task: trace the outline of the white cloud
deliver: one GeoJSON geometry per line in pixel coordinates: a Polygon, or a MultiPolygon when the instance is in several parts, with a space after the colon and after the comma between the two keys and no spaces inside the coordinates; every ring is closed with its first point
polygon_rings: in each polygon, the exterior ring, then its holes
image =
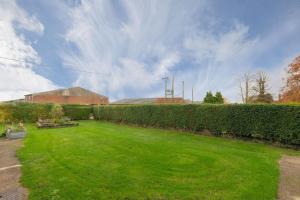
{"type": "Polygon", "coordinates": [[[0,65],[0,78],[1,82],[0,87],[0,99],[3,100],[9,100],[19,98],[23,98],[25,93],[26,94],[39,91],[46,91],[54,88],[53,84],[48,80],[41,76],[33,72],[31,69],[27,68],[15,68],[11,66],[7,65],[0,65]]]}
{"type": "Polygon", "coordinates": [[[243,73],[248,72],[254,74],[259,71],[264,71],[270,76],[270,91],[275,99],[278,97],[278,94],[283,85],[282,78],[286,75],[284,71],[290,61],[299,53],[299,49],[292,48],[292,45],[286,42],[295,35],[300,32],[300,27],[296,21],[300,17],[299,12],[290,15],[277,23],[276,29],[270,28],[265,35],[258,35],[250,37],[249,31],[251,27],[236,21],[231,28],[224,32],[220,31],[219,26],[206,30],[202,30],[185,40],[185,47],[190,50],[190,54],[200,66],[205,66],[184,73],[182,79],[188,79],[197,80],[197,82],[192,84],[196,89],[197,97],[202,99],[207,90],[220,91],[232,102],[241,102],[239,94],[238,79],[243,73]],[[274,56],[280,48],[286,48],[285,55],[274,56]],[[265,60],[264,65],[257,65],[259,60],[265,60]],[[192,78],[186,78],[191,76],[196,73],[192,78]],[[279,32],[277,27],[281,27],[279,32]]]}
{"type": "Polygon", "coordinates": [[[255,47],[260,42],[259,38],[250,38],[248,33],[249,27],[240,23],[236,22],[231,29],[226,32],[221,32],[217,34],[214,34],[215,30],[207,30],[199,32],[190,37],[185,40],[185,46],[190,52],[192,58],[201,66],[207,66],[205,67],[200,67],[188,73],[196,74],[193,79],[197,80],[194,85],[196,92],[202,99],[206,92],[210,90],[214,92],[218,91],[222,91],[227,98],[236,101],[237,99],[237,79],[240,74],[248,70],[251,66],[250,65],[255,53],[255,47]]]}
{"type": "Polygon", "coordinates": [[[29,16],[24,10],[19,7],[15,1],[16,0],[3,0],[0,2],[1,8],[0,6],[1,14],[1,23],[8,23],[15,22],[17,23],[17,27],[38,33],[42,34],[44,30],[44,27],[42,23],[34,16],[29,16]]]}
{"type": "MultiPolygon", "coordinates": [[[[82,1],[82,5],[69,9],[70,19],[72,25],[65,36],[66,41],[76,45],[77,49],[64,55],[65,64],[72,68],[91,71],[100,71],[104,75],[94,75],[79,73],[78,78],[74,85],[84,85],[95,90],[106,94],[114,98],[121,98],[128,94],[128,90],[137,93],[141,96],[149,96],[149,94],[157,94],[157,86],[163,86],[161,78],[165,74],[175,74],[177,82],[181,83],[181,79],[186,81],[186,88],[194,87],[197,99],[201,98],[207,90],[221,90],[229,98],[235,101],[238,91],[236,85],[237,77],[244,71],[251,67],[249,61],[255,52],[255,47],[259,42],[260,38],[249,38],[249,27],[239,22],[235,22],[223,32],[219,32],[220,24],[211,12],[209,3],[205,1],[193,1],[183,3],[179,1],[153,1],[148,2],[128,1],[121,1],[121,7],[123,8],[122,17],[118,17],[118,12],[110,1],[82,1]],[[188,60],[188,65],[177,67],[181,62],[188,60]]],[[[180,84],[176,84],[176,89],[181,91],[180,84]]],[[[185,96],[190,97],[190,92],[185,96]]]]}
{"type": "Polygon", "coordinates": [[[37,74],[31,69],[32,65],[29,63],[32,62],[39,63],[41,60],[37,53],[23,35],[16,32],[16,28],[32,31],[38,34],[42,34],[44,27],[34,16],[30,16],[22,9],[17,5],[15,1],[9,0],[4,0],[0,2],[0,56],[2,57],[27,61],[25,62],[17,62],[12,60],[2,59],[0,61],[0,100],[7,100],[17,98],[22,98],[25,93],[40,91],[55,88],[55,85],[45,78],[37,74]]]}
{"type": "Polygon", "coordinates": [[[104,75],[90,75],[83,73],[79,73],[75,85],[80,84],[108,95],[113,98],[124,97],[124,93],[129,91],[138,93],[142,96],[150,92],[152,87],[160,83],[162,75],[170,73],[181,60],[181,56],[178,50],[182,44],[182,39],[190,27],[194,25],[193,17],[197,11],[202,9],[204,1],[190,2],[177,1],[176,3],[169,0],[161,1],[157,0],[149,1],[120,1],[120,8],[116,8],[112,1],[83,1],[80,6],[69,8],[69,14],[71,25],[65,36],[66,41],[76,46],[76,50],[67,53],[62,56],[66,66],[76,69],[101,72],[104,75]]]}
{"type": "MultiPolygon", "coordinates": [[[[274,70],[277,66],[256,66],[258,59],[272,51],[280,41],[287,38],[299,28],[296,24],[297,17],[293,16],[294,20],[285,19],[281,22],[277,22],[278,27],[283,27],[283,31],[276,31],[272,29],[264,35],[256,35],[251,32],[251,27],[241,21],[229,19],[226,24],[222,24],[225,20],[218,18],[218,12],[211,7],[210,1],[186,1],[164,0],[139,1],[129,0],[118,1],[118,7],[113,1],[97,0],[83,1],[75,6],[68,7],[64,4],[63,11],[69,15],[62,17],[66,24],[70,23],[64,37],[72,49],[65,52],[62,56],[65,65],[74,69],[101,72],[96,74],[79,73],[74,85],[82,85],[107,95],[114,99],[133,96],[147,96],[158,93],[163,85],[161,78],[164,74],[175,74],[177,82],[184,80],[188,89],[195,88],[195,95],[198,101],[209,90],[215,91],[220,90],[231,101],[239,101],[238,77],[248,71],[254,72],[261,68],[274,70]]],[[[273,74],[272,80],[279,80],[281,75],[266,70],[273,74]]],[[[273,91],[278,90],[279,86],[275,84],[273,91]]],[[[189,90],[185,96],[191,97],[189,90]]],[[[181,90],[179,83],[176,88],[181,90]]]]}

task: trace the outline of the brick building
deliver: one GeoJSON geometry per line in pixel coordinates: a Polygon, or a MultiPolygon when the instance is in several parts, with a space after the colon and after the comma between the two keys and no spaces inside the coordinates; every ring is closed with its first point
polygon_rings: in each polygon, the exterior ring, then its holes
{"type": "Polygon", "coordinates": [[[38,103],[48,103],[69,104],[90,105],[96,105],[100,104],[104,105],[109,103],[109,101],[108,97],[103,96],[91,91],[84,89],[80,87],[72,87],[74,88],[61,89],[50,91],[31,94],[25,95],[25,102],[38,103]]]}

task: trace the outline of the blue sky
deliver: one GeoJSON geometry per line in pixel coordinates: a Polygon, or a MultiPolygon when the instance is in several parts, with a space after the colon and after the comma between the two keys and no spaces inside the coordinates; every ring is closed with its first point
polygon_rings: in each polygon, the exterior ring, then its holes
{"type": "Polygon", "coordinates": [[[19,98],[28,93],[64,87],[81,86],[108,96],[112,100],[135,97],[154,97],[163,96],[163,83],[161,79],[164,75],[175,76],[175,94],[181,96],[181,82],[185,80],[185,98],[191,98],[191,88],[194,88],[196,100],[201,100],[207,91],[221,91],[228,100],[232,102],[240,101],[239,90],[239,77],[246,72],[264,71],[269,74],[271,92],[276,98],[282,84],[282,79],[285,74],[284,70],[296,55],[300,55],[300,0],[228,0],[224,1],[220,0],[150,0],[146,1],[124,0],[54,0],[50,1],[24,0],[1,0],[0,6],[0,57],[12,58],[27,61],[21,62],[0,58],[0,100],[5,100],[19,98]]]}

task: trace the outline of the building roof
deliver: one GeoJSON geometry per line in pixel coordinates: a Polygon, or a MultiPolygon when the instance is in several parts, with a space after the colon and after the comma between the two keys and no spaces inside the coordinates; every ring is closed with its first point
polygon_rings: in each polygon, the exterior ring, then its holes
{"type": "Polygon", "coordinates": [[[70,87],[72,88],[60,89],[50,91],[35,93],[25,95],[25,96],[29,96],[46,95],[53,95],[70,96],[90,96],[94,95],[99,96],[103,98],[107,98],[107,97],[91,91],[80,87],[70,87]]]}
{"type": "Polygon", "coordinates": [[[110,103],[113,104],[119,105],[134,104],[154,104],[156,102],[156,98],[129,98],[131,99],[126,99],[118,100],[114,102],[110,103]]]}
{"type": "Polygon", "coordinates": [[[0,102],[0,104],[3,103],[21,103],[26,101],[23,99],[16,99],[12,100],[4,101],[0,102]]]}
{"type": "MultiPolygon", "coordinates": [[[[129,105],[134,104],[132,105],[143,104],[158,104],[169,103],[167,102],[169,101],[164,102],[164,99],[168,100],[172,100],[171,98],[167,98],[167,99],[163,97],[159,97],[161,98],[131,98],[119,100],[116,101],[111,103],[111,104],[116,105],[129,105]],[[160,101],[161,100],[163,101],[160,101]]],[[[179,100],[177,99],[184,101],[182,102],[188,104],[192,101],[187,100],[183,100],[183,99],[179,97],[175,97],[174,99],[176,104],[176,100],[179,100]]],[[[172,102],[168,102],[170,103],[172,103],[172,102]]]]}

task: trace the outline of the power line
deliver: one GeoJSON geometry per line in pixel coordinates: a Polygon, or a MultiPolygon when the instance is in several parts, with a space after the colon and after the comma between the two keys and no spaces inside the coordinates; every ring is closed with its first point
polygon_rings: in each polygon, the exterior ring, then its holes
{"type": "Polygon", "coordinates": [[[14,61],[26,63],[31,61],[29,61],[21,60],[10,58],[0,56],[1,59],[11,60],[14,61]]]}
{"type": "MultiPolygon", "coordinates": [[[[28,63],[36,65],[38,65],[40,64],[29,61],[21,60],[12,58],[8,58],[6,57],[0,56],[0,60],[1,59],[9,60],[17,62],[28,63]]],[[[42,66],[46,68],[43,69],[48,69],[52,70],[54,69],[48,66],[42,66]]],[[[17,66],[13,66],[13,68],[17,68],[24,69],[24,67],[17,66]]],[[[63,83],[64,84],[69,85],[67,84],[66,84],[66,80],[64,79],[59,79],[64,81],[62,81],[63,83]]]]}
{"type": "MultiPolygon", "coordinates": [[[[11,58],[7,58],[7,57],[0,56],[0,60],[1,59],[9,60],[17,62],[28,63],[30,64],[42,66],[50,69],[54,69],[51,66],[43,64],[44,65],[39,65],[41,64],[37,63],[30,61],[23,60],[11,58]]],[[[74,71],[85,73],[93,74],[106,75],[110,75],[110,73],[103,73],[94,71],[90,71],[75,69],[68,67],[67,67],[69,70],[74,71]]]]}

